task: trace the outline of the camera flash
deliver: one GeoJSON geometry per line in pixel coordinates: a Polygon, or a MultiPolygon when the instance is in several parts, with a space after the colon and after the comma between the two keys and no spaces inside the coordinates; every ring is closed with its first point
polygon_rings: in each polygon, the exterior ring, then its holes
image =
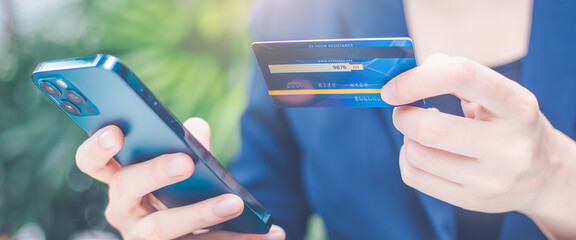
{"type": "Polygon", "coordinates": [[[57,85],[58,85],[63,88],[67,88],[68,86],[68,84],[61,79],[59,79],[56,81],[57,85]]]}

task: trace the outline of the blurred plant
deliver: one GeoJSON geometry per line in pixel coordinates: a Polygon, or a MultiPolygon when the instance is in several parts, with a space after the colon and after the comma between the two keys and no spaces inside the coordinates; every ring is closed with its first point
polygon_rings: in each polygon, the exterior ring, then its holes
{"type": "Polygon", "coordinates": [[[181,120],[194,116],[203,117],[211,124],[213,131],[213,146],[216,157],[226,164],[235,152],[238,139],[238,119],[244,106],[245,81],[250,57],[249,40],[246,29],[247,0],[197,0],[163,1],[112,0],[98,1],[67,1],[55,12],[41,12],[36,18],[40,27],[33,31],[20,25],[18,20],[33,16],[19,16],[15,10],[16,0],[0,0],[0,21],[3,32],[0,42],[0,235],[11,234],[27,223],[37,223],[49,238],[69,238],[77,231],[87,229],[110,229],[102,216],[106,201],[106,186],[92,180],[76,169],[74,162],[74,151],[87,136],[35,87],[30,80],[30,74],[38,62],[87,55],[103,52],[118,56],[139,76],[168,108],[181,120]],[[66,20],[59,19],[58,15],[72,15],[66,20]]]}
{"type": "Polygon", "coordinates": [[[250,42],[245,21],[247,13],[248,1],[242,0],[164,1],[146,1],[125,0],[121,1],[84,1],[84,8],[90,9],[89,15],[95,24],[91,27],[96,30],[94,38],[100,37],[100,51],[113,54],[124,60],[151,89],[164,104],[181,120],[194,116],[205,118],[212,125],[214,153],[219,160],[226,162],[234,155],[237,143],[237,121],[244,107],[244,96],[251,52],[249,46],[250,42]]]}

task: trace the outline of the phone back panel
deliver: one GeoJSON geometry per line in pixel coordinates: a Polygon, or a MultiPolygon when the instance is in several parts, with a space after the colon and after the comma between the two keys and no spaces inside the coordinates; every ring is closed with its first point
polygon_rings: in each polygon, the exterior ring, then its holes
{"type": "Polygon", "coordinates": [[[109,55],[98,55],[89,57],[40,63],[33,74],[34,83],[41,89],[40,82],[49,82],[63,92],[67,89],[78,93],[87,100],[86,109],[78,105],[83,114],[76,116],[65,111],[60,104],[65,95],[57,97],[45,94],[53,101],[85,131],[91,136],[99,129],[108,125],[116,125],[122,130],[125,136],[124,146],[114,158],[123,166],[142,162],[167,153],[183,152],[189,154],[195,161],[195,170],[192,176],[188,179],[155,191],[154,195],[168,207],[177,207],[191,204],[226,193],[233,193],[241,197],[245,204],[244,212],[238,217],[215,227],[217,229],[249,233],[267,233],[272,223],[272,219],[266,211],[236,180],[182,125],[153,95],[138,79],[135,75],[116,58],[109,55]],[[64,80],[66,87],[58,86],[58,79],[64,80]]]}

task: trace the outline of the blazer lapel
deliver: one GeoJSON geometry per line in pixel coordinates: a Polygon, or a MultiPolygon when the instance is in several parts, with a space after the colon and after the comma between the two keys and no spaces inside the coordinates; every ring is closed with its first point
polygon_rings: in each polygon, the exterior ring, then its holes
{"type": "Polygon", "coordinates": [[[576,113],[575,109],[576,99],[576,49],[573,45],[576,41],[576,16],[573,12],[576,7],[576,1],[535,1],[530,48],[524,64],[522,75],[524,85],[535,94],[539,101],[541,110],[555,127],[569,136],[575,138],[576,113]]]}
{"type": "MultiPolygon", "coordinates": [[[[340,16],[343,23],[351,23],[353,26],[348,27],[344,32],[346,37],[362,38],[367,37],[401,37],[408,36],[405,21],[404,10],[402,5],[402,1],[397,0],[387,1],[370,1],[355,7],[350,11],[346,11],[350,7],[339,7],[342,11],[340,16]]],[[[436,239],[455,239],[454,207],[451,205],[426,195],[414,189],[436,234],[436,239]]],[[[378,112],[382,119],[382,124],[389,125],[393,130],[392,117],[392,108],[373,109],[378,112]]],[[[403,143],[403,137],[400,132],[392,130],[390,136],[398,152],[403,143]]],[[[341,2],[349,4],[346,0],[341,2]]]]}

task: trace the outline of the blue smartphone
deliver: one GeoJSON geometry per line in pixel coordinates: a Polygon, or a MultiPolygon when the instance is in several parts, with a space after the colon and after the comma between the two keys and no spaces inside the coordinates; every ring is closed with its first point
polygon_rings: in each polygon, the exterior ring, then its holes
{"type": "Polygon", "coordinates": [[[115,57],[110,55],[99,54],[92,56],[44,62],[39,64],[32,75],[34,83],[75,122],[90,136],[103,127],[109,125],[116,125],[122,130],[125,136],[124,146],[114,158],[123,166],[139,163],[167,153],[183,152],[191,156],[195,164],[195,170],[192,176],[186,180],[157,190],[153,194],[169,208],[193,204],[203,200],[227,193],[234,193],[243,199],[245,206],[243,213],[238,217],[211,228],[215,229],[245,233],[254,233],[263,234],[268,232],[272,223],[272,217],[256,199],[236,180],[202,144],[189,133],[172,113],[166,109],[144,84],[137,78],[135,74],[115,57]]]}

